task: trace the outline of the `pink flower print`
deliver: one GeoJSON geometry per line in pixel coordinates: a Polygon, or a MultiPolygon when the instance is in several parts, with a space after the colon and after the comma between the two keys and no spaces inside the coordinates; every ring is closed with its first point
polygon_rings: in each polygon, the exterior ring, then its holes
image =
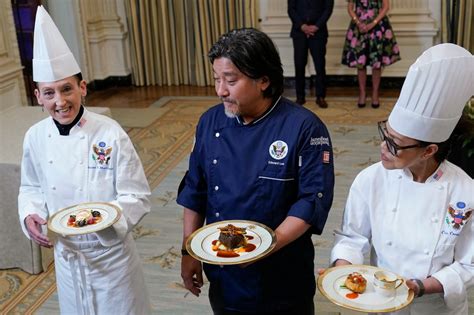
{"type": "Polygon", "coordinates": [[[363,65],[365,65],[366,61],[366,57],[365,55],[361,55],[358,59],[357,63],[363,65]]]}
{"type": "Polygon", "coordinates": [[[353,36],[353,32],[350,28],[347,33],[347,38],[348,40],[352,40],[353,36]]]}
{"type": "Polygon", "coordinates": [[[356,61],[352,61],[351,63],[350,61],[350,66],[352,67],[356,66],[357,62],[356,61]]]}
{"type": "Polygon", "coordinates": [[[366,7],[367,5],[367,0],[361,0],[362,5],[366,7]]]}
{"type": "Polygon", "coordinates": [[[385,65],[389,65],[391,62],[390,58],[387,56],[383,56],[382,61],[383,64],[385,65]]]}
{"type": "Polygon", "coordinates": [[[398,44],[395,44],[392,48],[392,52],[396,54],[400,53],[399,52],[399,48],[398,44]]]}
{"type": "Polygon", "coordinates": [[[373,40],[375,39],[375,34],[374,33],[370,33],[370,39],[373,40]]]}
{"type": "Polygon", "coordinates": [[[358,42],[356,37],[353,37],[351,41],[351,44],[350,44],[352,48],[356,47],[357,43],[358,42]]]}
{"type": "Polygon", "coordinates": [[[373,9],[369,9],[367,12],[366,16],[369,18],[372,18],[374,15],[374,11],[373,9]]]}
{"type": "Polygon", "coordinates": [[[381,68],[381,63],[382,62],[379,61],[375,62],[372,66],[372,68],[377,69],[381,68]]]}
{"type": "Polygon", "coordinates": [[[386,31],[385,34],[385,38],[390,39],[392,39],[393,35],[392,31],[390,29],[386,31]]]}
{"type": "Polygon", "coordinates": [[[378,39],[382,39],[382,32],[381,31],[377,31],[376,34],[376,35],[378,39]]]}

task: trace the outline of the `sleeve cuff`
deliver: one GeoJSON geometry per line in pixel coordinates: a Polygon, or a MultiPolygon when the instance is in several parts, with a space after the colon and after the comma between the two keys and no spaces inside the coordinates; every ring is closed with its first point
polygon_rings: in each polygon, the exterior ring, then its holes
{"type": "MultiPolygon", "coordinates": [[[[465,285],[463,280],[460,274],[456,270],[456,262],[451,265],[443,268],[431,276],[435,278],[442,284],[444,292],[444,299],[446,304],[448,308],[453,309],[457,307],[461,304],[466,300],[467,296],[465,285]]],[[[461,266],[458,267],[462,268],[461,266]]]]}
{"type": "Polygon", "coordinates": [[[335,246],[334,246],[331,252],[330,263],[330,265],[333,265],[335,261],[339,259],[343,259],[348,261],[353,264],[363,264],[364,260],[364,258],[363,254],[355,251],[349,247],[348,247],[341,245],[337,245],[335,246]]]}

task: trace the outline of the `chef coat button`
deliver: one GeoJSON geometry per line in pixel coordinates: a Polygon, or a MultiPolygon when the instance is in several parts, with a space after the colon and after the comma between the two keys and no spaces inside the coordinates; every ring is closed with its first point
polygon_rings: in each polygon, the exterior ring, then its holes
{"type": "Polygon", "coordinates": [[[434,223],[437,223],[439,221],[438,218],[434,217],[430,220],[434,223]]]}
{"type": "Polygon", "coordinates": [[[79,164],[82,165],[83,165],[83,161],[80,161],[79,164]]]}
{"type": "Polygon", "coordinates": [[[77,189],[81,192],[84,190],[81,188],[77,189]]]}
{"type": "Polygon", "coordinates": [[[48,163],[51,164],[54,162],[51,160],[49,160],[48,163]]]}
{"type": "Polygon", "coordinates": [[[215,191],[219,190],[219,186],[215,186],[214,189],[215,191]]]}
{"type": "Polygon", "coordinates": [[[53,190],[56,190],[56,187],[55,186],[51,186],[52,191],[53,190]]]}
{"type": "Polygon", "coordinates": [[[217,133],[216,131],[215,136],[217,139],[220,135],[220,133],[218,132],[217,133]]]}
{"type": "Polygon", "coordinates": [[[398,175],[398,179],[401,179],[402,177],[402,175],[398,175]]]}
{"type": "Polygon", "coordinates": [[[441,184],[438,188],[439,190],[443,190],[444,188],[441,184]]]}
{"type": "Polygon", "coordinates": [[[425,255],[429,255],[430,251],[429,253],[429,250],[425,249],[424,252],[425,255]]]}
{"type": "Polygon", "coordinates": [[[216,212],[215,215],[217,217],[219,217],[220,216],[219,212],[216,212]]]}
{"type": "Polygon", "coordinates": [[[387,241],[386,244],[386,245],[391,246],[392,244],[392,242],[391,241],[387,241]]]}
{"type": "Polygon", "coordinates": [[[318,198],[322,198],[323,197],[323,193],[319,192],[317,195],[318,198]]]}
{"type": "Polygon", "coordinates": [[[48,137],[51,138],[51,134],[48,134],[48,137]]]}
{"type": "Polygon", "coordinates": [[[81,138],[79,139],[84,139],[86,137],[83,135],[79,137],[81,138]]]}
{"type": "Polygon", "coordinates": [[[391,208],[393,209],[390,211],[395,212],[397,211],[397,208],[391,208]]]}
{"type": "Polygon", "coordinates": [[[211,162],[214,164],[217,164],[217,159],[215,159],[211,162]]]}

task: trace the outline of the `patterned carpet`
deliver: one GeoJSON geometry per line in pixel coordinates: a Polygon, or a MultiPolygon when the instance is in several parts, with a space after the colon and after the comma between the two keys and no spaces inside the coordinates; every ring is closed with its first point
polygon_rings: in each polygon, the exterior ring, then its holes
{"type": "MultiPolygon", "coordinates": [[[[112,110],[112,115],[128,132],[142,160],[152,191],[152,211],[140,224],[134,232],[139,252],[142,259],[154,309],[157,314],[211,314],[207,296],[207,285],[204,286],[202,296],[197,298],[188,293],[181,284],[180,271],[180,252],[182,217],[182,208],[175,203],[177,186],[187,167],[187,157],[192,145],[195,125],[199,116],[210,106],[216,103],[216,98],[206,97],[167,97],[159,100],[148,109],[133,111],[134,118],[129,117],[133,110],[112,110]]],[[[329,252],[332,244],[332,231],[339,226],[342,216],[342,210],[349,186],[356,174],[362,169],[378,160],[378,140],[376,122],[386,118],[394,103],[392,99],[382,99],[381,109],[368,108],[360,109],[356,108],[353,98],[327,98],[330,106],[327,110],[317,108],[312,99],[305,105],[318,114],[328,126],[333,140],[336,165],[336,187],[334,204],[323,236],[313,238],[317,253],[315,261],[317,267],[325,267],[328,263],[329,252]]],[[[59,314],[54,281],[54,267],[45,272],[37,276],[32,276],[17,270],[0,271],[0,314],[59,314]]],[[[317,304],[317,314],[356,314],[337,308],[317,293],[315,300],[317,304]]]]}

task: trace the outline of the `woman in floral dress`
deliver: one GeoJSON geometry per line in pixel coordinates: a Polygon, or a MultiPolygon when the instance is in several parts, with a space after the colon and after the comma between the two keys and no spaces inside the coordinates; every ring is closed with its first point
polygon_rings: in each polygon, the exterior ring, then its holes
{"type": "Polygon", "coordinates": [[[388,18],[386,15],[389,9],[389,0],[348,0],[348,12],[352,19],[347,32],[342,57],[342,63],[352,68],[357,68],[359,91],[358,107],[365,107],[366,91],[367,66],[372,67],[372,107],[375,108],[379,107],[379,88],[381,77],[381,68],[392,64],[400,59],[399,50],[393,31],[388,18]]]}

